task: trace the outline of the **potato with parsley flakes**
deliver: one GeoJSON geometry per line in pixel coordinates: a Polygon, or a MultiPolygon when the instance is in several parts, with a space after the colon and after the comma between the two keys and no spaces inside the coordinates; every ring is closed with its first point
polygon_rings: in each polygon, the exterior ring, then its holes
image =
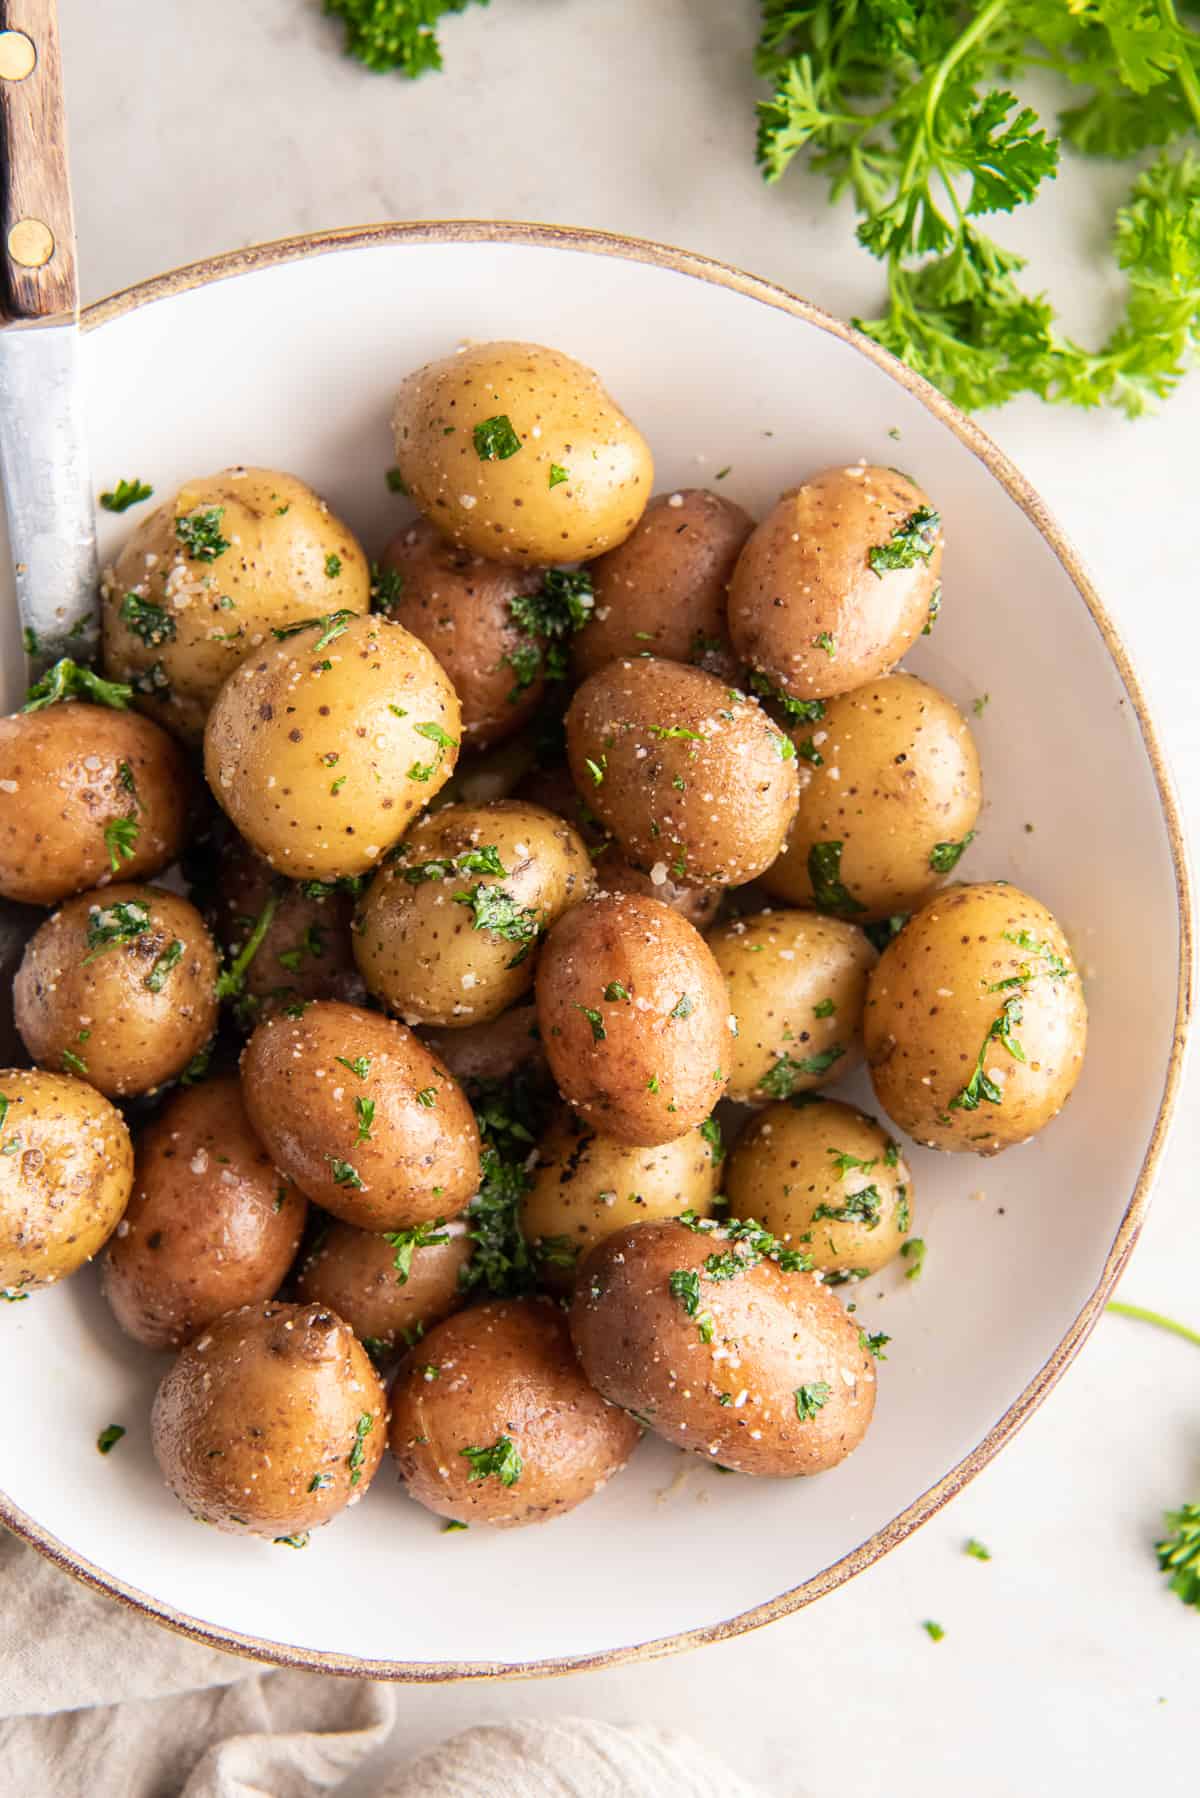
{"type": "Polygon", "coordinates": [[[478,1189],[480,1168],[479,1134],[471,1108],[457,1082],[424,1044],[405,1026],[376,1012],[340,1003],[319,1001],[305,1006],[299,1018],[280,1013],[258,1024],[240,1061],[245,1105],[251,1124],[281,1171],[318,1205],[357,1227],[377,1231],[406,1228],[434,1217],[455,1215],[478,1189]]]}
{"type": "Polygon", "coordinates": [[[0,719],[0,896],[20,902],[49,905],[115,877],[142,878],[159,872],[177,857],[184,842],[196,785],[178,744],[148,719],[129,711],[69,700],[0,719]]]}
{"type": "Polygon", "coordinates": [[[795,746],[753,699],[704,672],[665,659],[649,658],[613,662],[586,680],[573,697],[566,720],[569,765],[575,785],[630,860],[654,878],[702,886],[738,886],[757,878],[779,855],[797,806],[798,786],[795,746]]]}
{"type": "Polygon", "coordinates": [[[459,1275],[472,1256],[473,1245],[463,1221],[435,1219],[405,1229],[383,1233],[369,1232],[332,1219],[300,1266],[296,1282],[298,1297],[327,1306],[346,1321],[376,1356],[407,1345],[466,1301],[459,1275]]]}
{"type": "Polygon", "coordinates": [[[235,1076],[214,1076],[176,1092],[137,1138],[135,1182],[129,1205],[104,1258],[101,1286],[115,1317],[125,1332],[152,1349],[179,1348],[225,1312],[275,1296],[287,1273],[300,1243],[307,1207],[300,1192],[277,1173],[269,1156],[250,1128],[235,1076]]]}
{"type": "Polygon", "coordinates": [[[461,740],[460,708],[454,690],[428,648],[401,626],[383,619],[340,613],[287,629],[244,662],[224,684],[210,713],[205,735],[205,771],[214,795],[240,832],[276,871],[296,880],[330,880],[364,874],[405,831],[416,814],[431,802],[453,772],[461,740]]]}
{"type": "Polygon", "coordinates": [[[653,484],[653,460],[646,442],[605,391],[596,373],[556,350],[520,342],[475,343],[411,373],[400,384],[393,416],[396,458],[402,478],[419,507],[446,539],[494,561],[523,564],[564,563],[593,558],[628,538],[645,509],[653,484]]]}
{"type": "Polygon", "coordinates": [[[703,1123],[725,1091],[734,1043],[728,993],[712,954],[698,933],[677,913],[655,901],[628,894],[603,894],[569,910],[551,930],[543,947],[535,981],[539,1027],[546,1057],[563,1098],[592,1126],[617,1143],[650,1147],[679,1138],[703,1123]]]}
{"type": "Polygon", "coordinates": [[[591,1250],[578,1269],[569,1326],[584,1373],[598,1393],[634,1414],[665,1441],[736,1472],[790,1478],[827,1471],[858,1446],[871,1420],[876,1396],[875,1363],[865,1334],[828,1289],[804,1269],[804,1254],[786,1249],[756,1223],[712,1224],[696,1218],[636,1224],[607,1237],[591,1250]]]}
{"type": "Polygon", "coordinates": [[[891,1118],[924,1146],[992,1155],[1031,1138],[1055,1116],[1069,1096],[1081,1071],[1087,1035],[1087,1012],[1081,979],[1069,944],[1057,920],[1041,902],[1005,882],[956,886],[930,900],[889,944],[870,978],[863,1021],[866,1056],[877,1099],[891,1118]]]}
{"type": "Polygon", "coordinates": [[[728,616],[731,639],[740,658],[793,701],[813,701],[843,694],[890,671],[934,619],[940,604],[941,518],[921,489],[898,470],[859,464],[827,469],[782,496],[743,548],[730,582],[728,616]]]}
{"type": "Polygon", "coordinates": [[[177,1357],[158,1387],[151,1419],[153,1449],[168,1487],[196,1519],[224,1530],[303,1546],[307,1533],[365,1495],[381,1461],[387,1426],[387,1397],[369,1358],[346,1323],[320,1305],[270,1302],[247,1305],[220,1317],[177,1357]]]}
{"type": "Polygon", "coordinates": [[[354,957],[350,930],[359,880],[290,882],[273,873],[269,865],[244,841],[235,837],[220,850],[216,876],[216,895],[211,917],[216,936],[231,961],[250,950],[242,990],[248,998],[241,1009],[253,1016],[302,1001],[325,998],[359,1002],[366,994],[354,957]]]}
{"type": "Polygon", "coordinates": [[[595,882],[584,841],[566,822],[538,807],[507,799],[487,806],[450,805],[423,818],[389,857],[363,896],[353,937],[354,955],[371,992],[408,1023],[463,1027],[497,1018],[532,988],[539,942],[555,920],[589,894],[595,882]]]}
{"type": "Polygon", "coordinates": [[[763,887],[775,897],[866,923],[917,908],[951,873],[974,837],[982,800],[979,756],[965,719],[947,696],[909,674],[899,673],[879,678],[825,703],[823,718],[793,731],[801,772],[799,807],[782,854],[762,878],[763,887]]]}
{"type": "Polygon", "coordinates": [[[119,1223],[129,1198],[133,1176],[133,1150],[122,1114],[92,1086],[79,1079],[36,1069],[0,1070],[0,1299],[17,1304],[24,1295],[70,1275],[97,1253],[119,1223]]]}
{"type": "Polygon", "coordinates": [[[749,516],[732,501],[706,489],[682,489],[654,496],[630,538],[589,565],[596,602],[590,618],[573,643],[572,667],[579,680],[614,660],[648,654],[698,666],[723,678],[733,678],[738,670],[726,627],[727,586],[738,556],[754,525],[749,516]]]}
{"type": "Polygon", "coordinates": [[[580,1372],[562,1311],[547,1299],[492,1300],[438,1323],[408,1354],[392,1387],[389,1443],[409,1496],[438,1515],[469,1525],[516,1527],[560,1516],[594,1494],[625,1464],[641,1437],[637,1422],[599,1397],[580,1372]]]}
{"type": "Polygon", "coordinates": [[[218,962],[215,945],[196,907],[173,892],[154,886],[120,883],[69,899],[39,927],[26,946],[13,987],[15,1022],[33,1061],[80,1077],[111,1097],[130,1097],[151,1091],[181,1074],[208,1042],[216,1027],[218,962]]]}
{"type": "Polygon", "coordinates": [[[234,467],[190,482],[141,518],[102,581],[102,655],[109,678],[133,683],[138,706],[190,744],[200,742],[207,714],[223,682],[250,652],[265,645],[271,629],[342,609],[364,614],[370,607],[370,575],[365,555],[351,533],[312,489],[294,476],[262,468],[234,467]]]}
{"type": "Polygon", "coordinates": [[[456,1078],[465,1083],[507,1079],[522,1070],[544,1074],[545,1070],[534,1004],[530,1002],[513,1006],[495,1019],[448,1030],[424,1028],[420,1031],[421,1038],[445,1064],[456,1078]]]}
{"type": "Polygon", "coordinates": [[[731,1152],[725,1183],[732,1218],[753,1217],[788,1248],[805,1251],[816,1270],[846,1278],[865,1277],[896,1257],[912,1237],[913,1179],[898,1145],[875,1119],[843,1102],[821,1099],[798,1108],[777,1102],[753,1117],[731,1152]]]}
{"type": "Polygon", "coordinates": [[[601,1136],[565,1109],[557,1115],[539,1141],[528,1188],[520,1201],[520,1228],[534,1258],[542,1283],[556,1291],[569,1290],[579,1260],[595,1242],[631,1223],[691,1211],[705,1218],[713,1213],[723,1151],[719,1126],[713,1118],[674,1141],[648,1148],[633,1147],[601,1136]]]}
{"type": "Polygon", "coordinates": [[[878,957],[862,930],[839,919],[780,908],[730,920],[708,935],[708,946],[725,981],[731,1010],[737,1021],[737,1035],[731,1051],[729,1097],[743,1103],[760,1103],[818,1089],[852,1071],[862,1060],[862,1021],[869,973],[878,957]]]}

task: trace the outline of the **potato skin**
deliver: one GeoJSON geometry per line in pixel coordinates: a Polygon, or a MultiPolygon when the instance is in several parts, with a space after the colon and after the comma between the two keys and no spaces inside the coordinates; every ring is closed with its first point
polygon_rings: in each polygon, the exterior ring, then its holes
{"type": "Polygon", "coordinates": [[[591,619],[573,639],[572,666],[579,681],[612,661],[647,654],[701,667],[729,681],[736,674],[736,662],[728,638],[726,619],[727,586],[739,554],[753,528],[753,520],[736,504],[706,489],[683,489],[652,497],[633,533],[617,548],[609,551],[590,565],[596,603],[591,619]]]}
{"type": "Polygon", "coordinates": [[[708,945],[725,980],[738,1032],[733,1048],[729,1096],[741,1103],[758,1103],[818,1089],[850,1073],[862,1060],[862,1020],[869,973],[878,956],[862,930],[841,920],[777,908],[728,922],[709,934],[708,945]]]}
{"type": "Polygon", "coordinates": [[[39,927],[27,945],[13,987],[16,1026],[34,1062],[79,1074],[109,1097],[127,1097],[150,1091],[180,1074],[213,1034],[217,1021],[217,953],[198,910],[176,894],[156,886],[118,883],[69,899],[39,927]],[[146,918],[147,927],[129,938],[92,949],[87,936],[95,914],[112,918],[114,906],[134,905],[133,918],[146,918]],[[163,965],[178,942],[183,952],[173,967],[163,965]],[[160,981],[157,992],[146,983],[160,981]]]}
{"type": "Polygon", "coordinates": [[[222,683],[248,653],[265,643],[270,629],[343,608],[364,613],[369,609],[370,579],[366,556],[350,532],[311,488],[294,476],[262,468],[232,468],[190,482],[142,517],[102,581],[102,653],[105,673],[111,678],[134,681],[140,708],[190,744],[200,742],[206,716],[222,683]],[[217,530],[229,546],[210,561],[191,557],[177,533],[176,519],[220,508],[217,530]],[[121,613],[129,593],[164,612],[162,621],[150,614],[136,631],[121,613]]]}
{"type": "Polygon", "coordinates": [[[780,852],[797,806],[798,782],[794,745],[754,700],[700,670],[662,659],[642,658],[611,663],[583,683],[572,700],[566,719],[568,755],[573,782],[625,853],[638,866],[692,884],[715,886],[745,884],[768,868],[780,852]]]}
{"type": "Polygon", "coordinates": [[[712,1216],[719,1166],[712,1142],[697,1129],[668,1143],[649,1148],[631,1147],[596,1134],[566,1109],[555,1118],[540,1141],[530,1184],[520,1203],[520,1228],[532,1251],[543,1283],[557,1291],[570,1289],[578,1261],[598,1241],[629,1224],[651,1218],[674,1217],[689,1209],[704,1217],[712,1216]]]}
{"type": "Polygon", "coordinates": [[[343,1320],[321,1306],[259,1303],[225,1314],[180,1353],[158,1388],[152,1412],[152,1446],[167,1485],[194,1516],[221,1529],[271,1538],[296,1535],[325,1523],[365,1494],[382,1457],[387,1418],[385,1393],[367,1355],[343,1320]]]}
{"type": "Polygon", "coordinates": [[[466,1296],[459,1284],[459,1271],[470,1259],[474,1248],[463,1224],[452,1221],[436,1233],[449,1239],[414,1248],[408,1280],[401,1282],[395,1264],[397,1249],[385,1236],[333,1220],[303,1264],[296,1283],[300,1299],[329,1307],[349,1324],[361,1341],[391,1349],[404,1340],[406,1331],[430,1327],[463,1305],[466,1296]]]}
{"type": "Polygon", "coordinates": [[[277,1165],[315,1204],[359,1228],[379,1231],[401,1229],[435,1217],[455,1215],[479,1187],[479,1135],[471,1108],[457,1083],[420,1040],[402,1024],[373,1012],[335,1002],[315,1002],[296,1020],[281,1014],[259,1023],[242,1054],[243,1098],[250,1123],[277,1165]],[[374,1105],[369,1137],[360,1139],[359,1099],[374,1105]],[[343,1064],[361,1058],[370,1062],[364,1077],[343,1064]]]}
{"type": "Polygon", "coordinates": [[[954,887],[932,899],[887,947],[870,978],[864,1020],[866,1055],[876,1096],[891,1118],[925,1146],[990,1155],[1030,1138],[1058,1113],[1073,1088],[1082,1066],[1087,1032],[1086,1004],[1069,945],[1052,913],[1014,886],[998,882],[954,887]],[[1003,1092],[999,1104],[983,1099],[974,1107],[954,1104],[974,1075],[982,1051],[984,1074],[1003,1092]],[[1009,1006],[1009,1033],[1024,1053],[1020,1060],[990,1035],[1009,1006]]]}
{"type": "Polygon", "coordinates": [[[522,689],[509,659],[528,640],[512,618],[510,600],[539,590],[544,570],[495,562],[446,542],[426,519],[419,519],[391,539],[380,560],[384,569],[401,577],[399,593],[380,609],[426,644],[448,676],[461,704],[464,748],[479,750],[497,743],[521,727],[539,707],[546,685],[540,675],[522,689]]]}
{"type": "Polygon", "coordinates": [[[0,895],[16,901],[50,906],[79,891],[101,885],[115,878],[104,828],[117,820],[134,819],[137,825],[128,856],[117,850],[120,877],[135,879],[157,873],[177,857],[183,845],[195,784],[180,748],[163,730],[139,715],[74,701],[0,719],[0,895]]]}
{"type": "Polygon", "coordinates": [[[739,657],[796,700],[822,699],[846,692],[884,674],[898,662],[929,622],[942,559],[940,528],[927,561],[918,558],[913,566],[876,573],[869,562],[870,549],[888,544],[896,530],[929,501],[924,492],[905,476],[889,468],[856,465],[827,469],[782,496],[744,547],[730,582],[728,613],[730,635],[739,657]]]}
{"type": "Polygon", "coordinates": [[[211,710],[205,733],[205,772],[215,797],[243,836],[278,871],[294,879],[331,879],[365,873],[436,795],[454,769],[461,733],[459,705],[451,685],[426,646],[400,626],[378,618],[352,617],[330,641],[318,624],[250,655],[223,686],[211,710]]]}
{"type": "Polygon", "coordinates": [[[653,461],[648,445],[608,395],[594,372],[558,351],[526,342],[494,342],[473,345],[412,372],[399,386],[393,418],[396,457],[402,476],[420,509],[449,541],[490,559],[508,563],[563,563],[592,558],[622,542],[638,523],[653,486],[653,461]],[[495,419],[506,420],[520,440],[519,451],[481,459],[474,429],[495,419]],[[555,480],[554,469],[566,470],[568,480],[555,480]]]}
{"type": "Polygon", "coordinates": [[[225,1312],[272,1298],[283,1282],[299,1245],[307,1209],[303,1195],[279,1175],[249,1126],[236,1077],[213,1077],[176,1093],[137,1139],[134,1190],[102,1265],[102,1288],[114,1315],[125,1332],[152,1349],[179,1348],[225,1312]]]}
{"type": "Polygon", "coordinates": [[[532,988],[539,938],[554,921],[591,891],[594,877],[584,841],[566,822],[539,807],[508,800],[485,806],[450,805],[421,820],[375,876],[362,901],[353,940],[354,955],[370,990],[408,1023],[460,1027],[497,1018],[532,988]],[[522,914],[509,929],[535,928],[536,935],[525,937],[479,927],[477,918],[507,897],[522,914]],[[492,850],[504,871],[464,870],[457,864],[464,855],[482,855],[492,850]],[[417,877],[434,863],[448,867],[444,875],[430,879],[417,877]]]}
{"type": "Polygon", "coordinates": [[[754,1218],[788,1247],[808,1253],[816,1270],[865,1275],[876,1271],[899,1254],[912,1231],[913,1178],[898,1148],[876,1120],[846,1103],[820,1099],[798,1109],[788,1104],[771,1104],[750,1121],[731,1152],[725,1185],[733,1218],[754,1218]],[[867,1166],[840,1170],[838,1156],[853,1157],[867,1166]]]}
{"type": "Polygon", "coordinates": [[[420,1038],[444,1063],[455,1078],[464,1083],[506,1079],[531,1064],[544,1065],[534,1003],[515,1005],[496,1019],[452,1030],[422,1029],[420,1038]]]}
{"type": "Polygon", "coordinates": [[[775,897],[800,906],[815,903],[807,861],[815,843],[840,842],[839,877],[851,901],[841,914],[865,923],[917,908],[948,878],[932,861],[936,849],[950,850],[974,832],[983,798],[978,753],[965,719],[947,697],[911,675],[899,673],[877,679],[827,703],[823,721],[792,733],[802,762],[799,807],[781,856],[762,876],[762,886],[775,897]]]}
{"type": "Polygon", "coordinates": [[[33,1069],[0,1070],[0,1296],[12,1296],[46,1286],[73,1273],[97,1252],[118,1225],[129,1198],[133,1176],[133,1148],[122,1115],[88,1083],[64,1075],[33,1069]]]}
{"type": "Polygon", "coordinates": [[[710,1279],[704,1269],[708,1256],[741,1251],[721,1227],[696,1231],[666,1220],[633,1225],[606,1238],[590,1251],[578,1270],[569,1326],[585,1375],[602,1396],[638,1414],[648,1427],[674,1445],[741,1473],[786,1477],[817,1473],[835,1466],[858,1445],[872,1417],[876,1388],[874,1362],[856,1327],[832,1293],[807,1272],[784,1273],[774,1261],[761,1260],[729,1278],[710,1279]],[[675,1271],[700,1275],[700,1299],[695,1315],[689,1315],[668,1284],[675,1271]],[[829,1388],[826,1400],[806,1422],[798,1416],[796,1390],[820,1383],[829,1388]],[[698,1318],[711,1318],[711,1342],[703,1340],[698,1318]]]}
{"type": "Polygon", "coordinates": [[[548,934],[535,979],[538,1018],[544,1050],[561,1094],[581,1116],[615,1142],[650,1148],[683,1135],[706,1120],[726,1087],[732,1045],[728,997],[722,977],[703,939],[681,916],[654,901],[626,894],[601,895],[569,911],[548,934]],[[629,997],[606,997],[607,989],[620,987],[629,997]]]}
{"type": "Polygon", "coordinates": [[[354,959],[350,929],[355,899],[350,891],[332,890],[315,897],[306,895],[300,883],[285,881],[273,875],[271,868],[246,842],[236,837],[220,852],[213,923],[217,939],[232,960],[245,944],[274,887],[277,893],[277,907],[260,945],[247,966],[243,991],[258,1003],[259,1016],[299,1000],[330,999],[360,1002],[366,991],[354,959]]]}
{"type": "Polygon", "coordinates": [[[547,1300],[494,1300],[456,1315],[436,1326],[407,1358],[392,1389],[389,1443],[410,1496],[438,1515],[466,1523],[508,1528],[542,1522],[574,1508],[601,1488],[627,1461],[642,1433],[633,1419],[603,1401],[580,1373],[563,1314],[547,1300]],[[492,1447],[504,1437],[513,1445],[522,1463],[518,1478],[508,1486],[495,1474],[472,1479],[472,1463],[463,1450],[492,1447]],[[427,1378],[426,1369],[435,1367],[440,1374],[427,1378]]]}

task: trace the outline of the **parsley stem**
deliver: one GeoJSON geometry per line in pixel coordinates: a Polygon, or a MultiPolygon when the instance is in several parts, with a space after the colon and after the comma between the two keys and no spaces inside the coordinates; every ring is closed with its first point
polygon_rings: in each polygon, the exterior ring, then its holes
{"type": "MultiPolygon", "coordinates": [[[[1196,125],[1200,130],[1200,82],[1190,56],[1185,50],[1177,58],[1175,71],[1196,125]]],[[[1180,37],[1185,35],[1177,15],[1174,0],[1158,0],[1158,11],[1164,25],[1174,34],[1180,37]]]]}
{"type": "Polygon", "coordinates": [[[246,973],[270,927],[283,894],[283,882],[276,880],[246,942],[228,968],[220,973],[217,983],[217,998],[234,998],[242,992],[246,973]]]}
{"type": "Polygon", "coordinates": [[[1111,1301],[1105,1306],[1108,1312],[1136,1321],[1145,1323],[1176,1335],[1200,1347],[1200,1332],[1162,1314],[1152,1310],[1118,1301],[1111,1301]]]}

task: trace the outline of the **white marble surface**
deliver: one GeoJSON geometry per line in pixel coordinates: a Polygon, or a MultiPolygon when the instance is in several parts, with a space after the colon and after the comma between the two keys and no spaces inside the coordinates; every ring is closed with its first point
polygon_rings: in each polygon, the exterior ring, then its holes
{"type": "MultiPolygon", "coordinates": [[[[448,72],[413,86],[345,63],[316,0],[209,0],[147,7],[142,0],[60,0],[73,137],[72,160],[86,298],[215,251],[298,231],[392,217],[503,216],[603,226],[702,250],[777,280],[841,314],[873,309],[879,273],[804,175],[767,191],[753,168],[752,0],[498,0],[445,26],[448,72]]],[[[1150,1548],[1163,1508],[1200,1493],[1200,1415],[1195,1349],[1109,1318],[1024,1435],[953,1505],[884,1562],[813,1609],[756,1634],[690,1657],[563,1680],[402,1692],[397,1745],[421,1746],[479,1718],[580,1713],[657,1722],[703,1736],[772,1794],[1009,1798],[1050,1791],[1126,1794],[1135,1782],[1167,1798],[1195,1791],[1195,1718],[1200,1619],[1163,1591],[1150,1548]],[[969,1534],[992,1546],[990,1565],[961,1554],[969,1534]],[[947,1629],[936,1646],[919,1629],[926,1617],[947,1629]]],[[[1200,813],[1200,709],[1195,705],[1197,470],[1200,375],[1154,419],[1135,425],[1019,403],[984,422],[1039,489],[1090,563],[1148,686],[1194,833],[1200,813]]],[[[1113,298],[1100,250],[1122,175],[1075,168],[1009,233],[1082,333],[1099,327],[1113,298]]],[[[1198,1069],[1187,1084],[1149,1223],[1125,1281],[1123,1296],[1200,1321],[1194,1266],[1198,1069]]],[[[686,1552],[686,1494],[680,1494],[680,1552],[686,1552]]],[[[1035,641],[1029,657],[1054,657],[1054,642],[1035,641]]],[[[1130,956],[1154,956],[1154,942],[1132,941],[1130,956]]]]}

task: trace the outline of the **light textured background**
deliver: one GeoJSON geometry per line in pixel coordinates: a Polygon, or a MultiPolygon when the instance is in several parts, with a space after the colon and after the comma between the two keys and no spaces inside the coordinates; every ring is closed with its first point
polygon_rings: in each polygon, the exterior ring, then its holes
{"type": "MultiPolygon", "coordinates": [[[[209,253],[293,232],[393,217],[501,216],[608,227],[701,250],[773,279],[839,313],[869,312],[879,304],[878,268],[853,246],[847,215],[826,208],[821,185],[800,174],[767,191],[753,168],[752,0],[497,0],[444,26],[447,72],[412,85],[346,63],[317,0],[61,1],[83,284],[89,299],[209,253]]],[[[1196,1350],[1108,1318],[1066,1380],[1013,1446],[947,1511],[875,1569],[810,1610],[746,1639],[673,1661],[556,1681],[404,1692],[397,1742],[416,1748],[481,1718],[582,1713],[688,1728],[773,1794],[1003,1798],[1051,1791],[1126,1794],[1135,1784],[1167,1798],[1196,1791],[1195,1725],[1200,1618],[1162,1591],[1151,1549],[1162,1509],[1200,1493],[1200,1386],[1196,1350]],[[994,1550],[986,1566],[960,1552],[972,1533],[994,1550]],[[932,1616],[948,1633],[934,1646],[918,1627],[932,1616]]],[[[1083,550],[1148,686],[1194,832],[1200,808],[1200,708],[1196,707],[1199,376],[1156,419],[1135,425],[1021,403],[984,420],[1083,550]]],[[[1082,335],[1099,330],[1115,300],[1103,246],[1123,171],[1074,167],[1032,213],[1005,228],[1082,335]]],[[[1198,1075],[1193,1075],[1124,1296],[1200,1321],[1194,1266],[1198,1075]]],[[[1029,658],[1055,658],[1053,640],[1029,641],[1029,658]]],[[[1154,941],[1132,940],[1129,956],[1154,957],[1154,941]]],[[[687,1553],[686,1510],[680,1500],[678,1553],[687,1553]]],[[[1080,807],[1105,804],[1084,786],[1080,807]]]]}

